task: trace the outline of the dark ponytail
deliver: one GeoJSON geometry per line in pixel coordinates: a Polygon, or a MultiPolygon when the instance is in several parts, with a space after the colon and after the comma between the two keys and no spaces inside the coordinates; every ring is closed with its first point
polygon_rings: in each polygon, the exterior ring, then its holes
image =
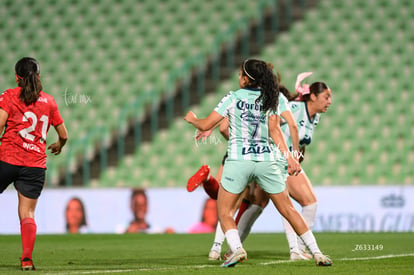
{"type": "Polygon", "coordinates": [[[38,99],[43,88],[40,79],[40,68],[38,62],[33,58],[28,57],[24,57],[17,62],[15,66],[15,72],[18,79],[18,86],[21,87],[21,92],[19,97],[21,101],[28,105],[35,103],[38,99]]]}
{"type": "Polygon", "coordinates": [[[304,101],[306,102],[310,100],[311,93],[312,94],[314,94],[316,96],[328,89],[330,89],[328,85],[324,82],[313,82],[309,87],[309,89],[310,93],[308,94],[303,95],[300,97],[300,101],[304,101]]]}
{"type": "MultiPolygon", "coordinates": [[[[279,85],[279,92],[283,94],[287,99],[288,101],[292,101],[299,95],[297,94],[292,94],[289,90],[285,85],[281,84],[282,81],[280,72],[277,69],[276,71],[276,75],[277,81],[279,85]]],[[[273,70],[274,68],[273,64],[269,63],[268,62],[268,66],[273,70]]]]}
{"type": "Polygon", "coordinates": [[[243,62],[242,66],[242,70],[243,74],[249,78],[249,85],[246,87],[251,87],[255,88],[260,87],[260,96],[256,99],[256,103],[262,101],[263,109],[266,113],[270,109],[276,112],[278,105],[279,87],[276,75],[273,72],[272,68],[267,65],[264,61],[253,59],[248,59],[243,62]]]}

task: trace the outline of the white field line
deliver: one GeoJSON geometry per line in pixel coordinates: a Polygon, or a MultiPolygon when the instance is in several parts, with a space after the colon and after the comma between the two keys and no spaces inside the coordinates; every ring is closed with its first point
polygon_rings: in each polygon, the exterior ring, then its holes
{"type": "MultiPolygon", "coordinates": [[[[129,269],[107,270],[85,271],[71,271],[67,272],[45,273],[51,275],[61,275],[82,274],[99,274],[122,273],[135,272],[139,271],[141,272],[150,271],[148,272],[155,271],[167,271],[183,269],[193,269],[214,268],[218,266],[206,265],[194,265],[192,266],[180,267],[172,268],[174,267],[168,268],[145,268],[129,269]]],[[[409,253],[405,254],[395,254],[376,256],[369,257],[349,258],[344,258],[334,259],[334,261],[353,261],[376,260],[403,257],[410,257],[414,256],[414,253],[409,253]]],[[[284,263],[292,263],[295,261],[285,260],[279,260],[273,261],[261,263],[257,265],[270,265],[284,263]]]]}
{"type": "MultiPolygon", "coordinates": [[[[389,258],[408,257],[414,256],[414,253],[408,253],[406,254],[394,254],[377,256],[367,257],[346,258],[333,259],[333,262],[338,261],[355,261],[372,260],[385,259],[389,258]]],[[[287,263],[292,262],[294,261],[286,260],[277,260],[279,261],[274,261],[263,263],[258,263],[261,265],[268,265],[282,263],[287,263]]]]}

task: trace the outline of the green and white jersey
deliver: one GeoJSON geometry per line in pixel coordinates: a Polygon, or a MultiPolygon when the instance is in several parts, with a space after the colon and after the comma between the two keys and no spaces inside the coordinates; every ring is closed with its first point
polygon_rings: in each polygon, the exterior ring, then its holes
{"type": "MultiPolygon", "coordinates": [[[[279,93],[279,97],[278,98],[279,102],[278,109],[278,113],[281,114],[286,111],[290,111],[289,102],[287,98],[281,93],[279,93]]],[[[272,139],[270,137],[270,141],[272,146],[272,150],[274,151],[276,160],[282,165],[287,165],[286,155],[285,157],[280,151],[278,147],[274,144],[272,139]]]]}
{"type": "Polygon", "coordinates": [[[279,93],[278,102],[279,100],[278,110],[279,114],[281,114],[286,111],[290,111],[290,108],[288,104],[288,100],[283,93],[279,93]]]}
{"type": "Polygon", "coordinates": [[[260,89],[248,89],[244,88],[233,92],[229,92],[220,102],[214,110],[224,117],[228,117],[229,123],[228,159],[235,160],[271,161],[276,161],[270,145],[269,140],[268,118],[270,114],[278,114],[277,112],[269,111],[265,114],[262,104],[256,104],[256,100],[260,94],[260,89]]]}
{"type": "MultiPolygon", "coordinates": [[[[307,146],[311,143],[314,127],[319,123],[320,117],[319,113],[315,114],[313,119],[310,118],[306,102],[292,101],[288,103],[290,108],[298,127],[299,139],[299,147],[301,148],[307,146]]],[[[289,149],[291,152],[293,149],[292,142],[288,125],[287,123],[283,123],[281,126],[282,131],[289,149]]]]}

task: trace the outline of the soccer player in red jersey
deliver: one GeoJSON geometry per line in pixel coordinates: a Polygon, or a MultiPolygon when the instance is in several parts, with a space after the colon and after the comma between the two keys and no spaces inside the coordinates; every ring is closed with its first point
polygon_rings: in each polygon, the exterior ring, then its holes
{"type": "Polygon", "coordinates": [[[67,131],[56,103],[51,95],[44,93],[40,79],[40,70],[38,62],[34,58],[24,57],[15,64],[15,76],[18,87],[4,91],[0,96],[0,134],[2,133],[0,149],[0,194],[13,182],[18,194],[18,213],[20,221],[23,253],[20,259],[22,270],[35,270],[32,259],[32,253],[36,237],[37,227],[34,218],[34,214],[37,202],[44,185],[46,168],[46,135],[51,125],[53,125],[58,135],[58,141],[48,147],[54,155],[59,155],[67,139],[67,131]]]}

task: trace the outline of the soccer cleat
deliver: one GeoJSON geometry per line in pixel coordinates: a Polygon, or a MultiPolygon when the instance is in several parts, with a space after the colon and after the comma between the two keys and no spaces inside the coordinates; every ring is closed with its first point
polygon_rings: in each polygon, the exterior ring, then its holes
{"type": "Polygon", "coordinates": [[[215,250],[212,250],[209,252],[208,259],[211,261],[221,260],[221,257],[220,252],[219,252],[215,250]]]}
{"type": "Polygon", "coordinates": [[[21,259],[21,269],[24,271],[33,271],[37,269],[35,267],[32,260],[26,257],[23,259],[21,259]]]}
{"type": "Polygon", "coordinates": [[[246,251],[242,248],[238,248],[221,266],[222,267],[234,267],[237,263],[242,262],[247,259],[247,255],[246,251]]]}
{"type": "Polygon", "coordinates": [[[321,254],[323,253],[316,253],[313,255],[316,263],[316,265],[321,266],[331,266],[332,264],[332,260],[326,255],[321,254]]]}
{"type": "Polygon", "coordinates": [[[227,251],[223,256],[223,260],[227,260],[232,254],[232,252],[230,249],[228,250],[227,251]]]}
{"type": "Polygon", "coordinates": [[[301,255],[309,260],[313,258],[313,256],[308,252],[301,252],[301,255]]]}
{"type": "Polygon", "coordinates": [[[190,178],[187,183],[187,191],[190,192],[194,191],[196,188],[206,180],[209,174],[210,170],[209,166],[208,165],[204,165],[191,177],[190,178]]]}
{"type": "Polygon", "coordinates": [[[308,258],[308,257],[303,254],[305,253],[295,252],[291,252],[290,255],[290,260],[293,261],[308,260],[311,258],[308,258]]]}

